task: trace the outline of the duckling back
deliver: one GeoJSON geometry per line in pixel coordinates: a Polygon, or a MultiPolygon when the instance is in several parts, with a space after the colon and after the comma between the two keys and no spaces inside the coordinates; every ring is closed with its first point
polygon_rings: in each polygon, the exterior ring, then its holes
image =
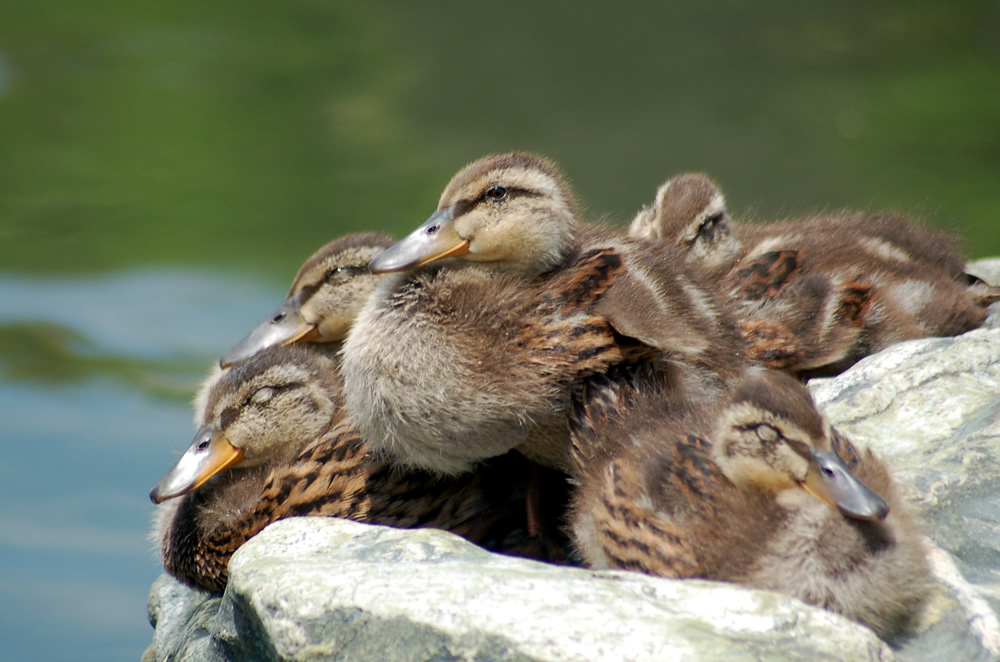
{"type": "Polygon", "coordinates": [[[643,236],[658,234],[683,252],[686,261],[696,267],[731,301],[751,358],[761,363],[806,376],[837,373],[861,358],[902,340],[933,336],[955,335],[983,325],[988,304],[1000,299],[1000,288],[992,288],[967,276],[953,237],[894,214],[851,214],[807,218],[767,224],[729,222],[720,192],[712,181],[701,175],[685,175],[672,179],[659,190],[655,205],[635,218],[632,231],[643,236]],[[702,227],[708,209],[725,220],[702,227]],[[720,234],[732,239],[721,248],[717,238],[720,234]]]}

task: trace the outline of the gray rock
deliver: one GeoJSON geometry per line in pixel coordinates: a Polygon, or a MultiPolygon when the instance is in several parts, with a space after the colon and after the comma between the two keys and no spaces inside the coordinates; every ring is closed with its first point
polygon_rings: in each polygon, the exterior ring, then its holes
{"type": "Polygon", "coordinates": [[[837,378],[811,381],[810,386],[819,407],[839,429],[860,445],[872,447],[888,464],[923,520],[932,544],[930,558],[937,577],[944,586],[942,599],[929,610],[928,632],[905,646],[899,657],[917,660],[962,659],[994,659],[1000,657],[1000,593],[996,590],[1000,583],[1000,329],[980,329],[956,338],[932,338],[901,343],[864,360],[837,378]]]}
{"type": "Polygon", "coordinates": [[[170,659],[179,662],[183,660],[200,660],[219,659],[212,654],[212,641],[210,635],[212,624],[218,612],[222,598],[186,586],[164,573],[153,583],[148,607],[149,619],[155,630],[152,644],[143,655],[142,662],[170,659]]]}
{"type": "MultiPolygon", "coordinates": [[[[971,274],[980,278],[991,285],[1000,285],[1000,258],[993,258],[975,261],[966,265],[966,271],[971,274]]],[[[992,305],[984,328],[1000,328],[1000,303],[992,305]]]]}
{"type": "MultiPolygon", "coordinates": [[[[144,660],[651,660],[676,659],[889,660],[893,652],[864,627],[781,595],[704,581],[675,581],[623,572],[599,572],[557,567],[489,554],[451,535],[431,530],[402,531],[335,520],[304,518],[278,522],[243,546],[232,559],[230,585],[222,598],[189,589],[164,575],[153,585],[149,609],[156,634],[144,660]]],[[[987,660],[1000,658],[1000,330],[983,328],[959,337],[905,342],[864,360],[841,376],[809,384],[822,410],[860,446],[870,446],[886,460],[926,524],[931,565],[942,586],[925,614],[923,631],[894,653],[899,660],[987,660]]],[[[972,271],[989,282],[1000,282],[1000,259],[974,263],[972,271]]]]}
{"type": "Polygon", "coordinates": [[[995,285],[1000,284],[1000,258],[992,258],[988,259],[983,259],[972,262],[966,265],[967,272],[980,278],[988,283],[995,285]]]}
{"type": "Polygon", "coordinates": [[[432,530],[404,531],[337,520],[301,518],[277,522],[240,549],[232,559],[230,584],[222,600],[182,598],[183,608],[170,605],[179,590],[176,582],[162,577],[154,587],[151,612],[159,630],[168,618],[194,614],[173,643],[158,635],[151,659],[249,660],[654,660],[776,659],[793,660],[892,660],[891,651],[866,628],[783,595],[714,582],[669,580],[620,571],[598,572],[549,565],[490,554],[450,534],[432,530]]]}

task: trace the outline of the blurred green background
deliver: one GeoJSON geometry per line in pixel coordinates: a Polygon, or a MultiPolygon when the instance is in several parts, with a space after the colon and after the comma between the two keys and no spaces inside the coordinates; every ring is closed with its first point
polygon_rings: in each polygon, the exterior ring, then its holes
{"type": "Polygon", "coordinates": [[[716,1],[670,3],[522,2],[262,2],[0,0],[0,419],[4,424],[0,492],[0,639],[12,659],[135,660],[150,639],[144,603],[159,562],[144,537],[152,510],[145,493],[194,433],[187,402],[205,368],[275,306],[300,263],[321,244],[345,232],[378,228],[400,236],[427,218],[452,173],[485,153],[516,148],[540,152],[560,162],[591,216],[623,224],[675,173],[702,169],[720,182],[737,217],[764,219],[843,209],[894,209],[958,232],[971,258],[1000,254],[1000,2],[966,0],[817,3],[716,1]]]}
{"type": "Polygon", "coordinates": [[[894,208],[960,231],[972,256],[1000,254],[1000,2],[783,3],[721,2],[625,4],[562,2],[460,3],[206,2],[5,2],[0,69],[0,262],[7,271],[52,274],[104,271],[151,264],[220,267],[283,282],[315,247],[345,231],[382,227],[399,233],[425,219],[453,171],[486,152],[518,148],[545,153],[563,166],[592,215],[628,219],[667,177],[685,170],[705,170],[721,182],[734,211],[763,218],[845,208],[894,208]]]}

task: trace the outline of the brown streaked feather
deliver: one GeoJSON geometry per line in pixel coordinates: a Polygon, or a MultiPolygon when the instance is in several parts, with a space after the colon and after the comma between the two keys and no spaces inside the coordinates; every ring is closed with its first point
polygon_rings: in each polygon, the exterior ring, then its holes
{"type": "Polygon", "coordinates": [[[753,360],[768,367],[779,369],[787,368],[799,362],[799,352],[798,337],[778,321],[771,319],[762,320],[742,320],[737,324],[747,347],[748,356],[753,360]]]}
{"type": "Polygon", "coordinates": [[[584,307],[593,303],[612,285],[615,279],[625,269],[622,255],[615,248],[596,248],[585,251],[577,257],[570,269],[565,273],[561,274],[545,292],[544,300],[547,305],[553,307],[584,307]]]}
{"type": "Polygon", "coordinates": [[[604,473],[604,487],[590,517],[602,523],[597,529],[597,538],[612,567],[640,571],[670,577],[689,577],[700,572],[696,551],[690,547],[688,534],[668,521],[650,518],[649,513],[637,505],[642,497],[639,477],[630,464],[612,461],[604,473]]]}
{"type": "Polygon", "coordinates": [[[840,289],[840,294],[838,298],[838,304],[835,314],[838,319],[848,326],[863,327],[866,323],[866,319],[873,303],[877,292],[877,287],[871,278],[858,274],[855,278],[843,284],[840,289]]]}
{"type": "Polygon", "coordinates": [[[795,278],[802,269],[798,250],[779,250],[765,253],[731,275],[728,280],[733,284],[734,292],[746,299],[757,299],[777,296],[785,286],[795,278]]]}
{"type": "MultiPolygon", "coordinates": [[[[375,455],[347,420],[304,450],[297,460],[273,470],[265,479],[258,477],[255,492],[248,496],[245,512],[230,514],[227,521],[204,531],[192,524],[184,534],[173,536],[172,548],[163,552],[166,570],[189,584],[213,591],[223,591],[228,580],[228,563],[233,552],[271,523],[288,517],[307,516],[336,517],[403,528],[431,527],[446,530],[495,550],[522,554],[522,546],[505,542],[509,534],[524,528],[524,497],[529,484],[529,463],[514,454],[496,458],[475,472],[450,479],[426,472],[402,470],[375,455]]],[[[549,485],[545,496],[550,503],[545,522],[557,516],[551,510],[565,495],[564,489],[551,490],[563,479],[548,471],[543,478],[549,485]]],[[[201,499],[212,498],[209,492],[183,507],[196,509],[201,499]]],[[[543,550],[548,553],[562,544],[557,536],[543,550]]],[[[556,528],[549,523],[544,529],[552,532],[556,528]]]]}

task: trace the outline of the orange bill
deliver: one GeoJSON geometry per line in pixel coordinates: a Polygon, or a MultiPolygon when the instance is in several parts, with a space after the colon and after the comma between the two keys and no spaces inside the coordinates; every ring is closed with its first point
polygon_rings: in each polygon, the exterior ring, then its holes
{"type": "Polygon", "coordinates": [[[153,503],[158,504],[166,500],[180,496],[196,489],[213,476],[243,459],[243,451],[231,445],[224,435],[214,426],[203,426],[196,434],[192,443],[171,469],[160,479],[150,492],[150,498],[153,503]]]}

